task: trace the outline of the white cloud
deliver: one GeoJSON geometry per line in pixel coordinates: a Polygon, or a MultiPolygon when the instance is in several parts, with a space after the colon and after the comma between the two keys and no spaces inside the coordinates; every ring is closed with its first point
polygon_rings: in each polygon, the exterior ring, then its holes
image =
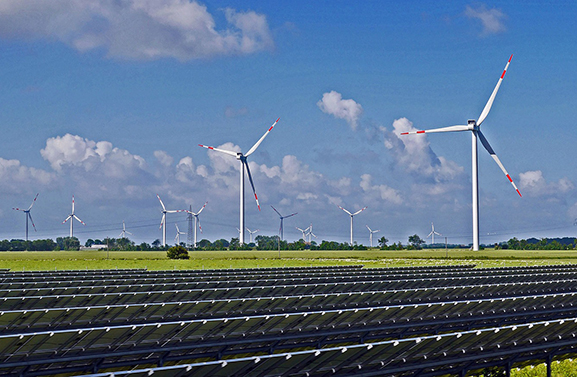
{"type": "Polygon", "coordinates": [[[243,55],[273,48],[274,44],[265,15],[259,14],[252,11],[240,12],[227,8],[224,13],[227,24],[223,29],[218,29],[215,20],[206,7],[196,1],[182,0],[121,0],[115,1],[93,0],[24,1],[18,0],[3,0],[0,4],[0,38],[22,38],[58,40],[80,51],[88,51],[96,49],[104,49],[109,57],[138,60],[150,60],[167,57],[175,58],[182,61],[228,55],[243,55]]]}
{"type": "Polygon", "coordinates": [[[337,118],[346,120],[354,131],[357,128],[359,119],[363,111],[362,106],[358,103],[351,99],[343,100],[341,94],[335,91],[330,91],[332,92],[324,93],[322,99],[317,102],[317,106],[325,113],[332,115],[337,118]]]}
{"type": "Polygon", "coordinates": [[[522,193],[531,196],[539,197],[544,196],[554,196],[566,193],[575,189],[574,184],[567,178],[562,178],[557,182],[553,182],[547,183],[541,170],[537,170],[535,171],[529,171],[519,174],[519,188],[522,193]]]}
{"type": "Polygon", "coordinates": [[[400,192],[384,184],[378,185],[372,185],[372,176],[369,174],[362,174],[361,179],[360,186],[366,194],[370,197],[376,196],[376,198],[394,204],[402,204],[403,202],[400,192]]]}
{"type": "Polygon", "coordinates": [[[481,4],[475,8],[468,5],[466,6],[465,13],[466,16],[471,19],[476,19],[482,22],[482,30],[481,35],[485,36],[493,34],[497,34],[506,31],[503,21],[506,17],[506,15],[498,9],[495,8],[489,9],[483,4],[481,4]]]}
{"type": "Polygon", "coordinates": [[[393,131],[391,132],[382,126],[381,129],[385,137],[385,147],[389,149],[397,163],[401,167],[418,178],[426,181],[438,183],[451,181],[460,176],[464,173],[464,168],[453,162],[441,156],[437,156],[431,148],[425,134],[400,136],[402,132],[416,131],[412,123],[406,118],[401,118],[393,121],[393,131]]]}
{"type": "Polygon", "coordinates": [[[154,153],[155,158],[161,163],[159,164],[161,164],[166,167],[170,166],[174,163],[174,159],[166,152],[161,150],[154,151],[154,153]]]}
{"type": "Polygon", "coordinates": [[[22,165],[20,161],[12,159],[9,160],[0,158],[0,190],[4,193],[11,193],[32,192],[41,188],[50,186],[56,183],[57,179],[55,174],[43,170],[25,166],[22,165]]]}

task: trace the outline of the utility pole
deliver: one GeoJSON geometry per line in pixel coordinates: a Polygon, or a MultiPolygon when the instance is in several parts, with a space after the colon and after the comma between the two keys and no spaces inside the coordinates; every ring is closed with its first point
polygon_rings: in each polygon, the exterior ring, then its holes
{"type": "Polygon", "coordinates": [[[187,243],[188,249],[190,250],[196,245],[193,245],[193,216],[191,212],[192,212],[192,207],[190,204],[189,209],[189,211],[187,217],[188,222],[187,243]]]}

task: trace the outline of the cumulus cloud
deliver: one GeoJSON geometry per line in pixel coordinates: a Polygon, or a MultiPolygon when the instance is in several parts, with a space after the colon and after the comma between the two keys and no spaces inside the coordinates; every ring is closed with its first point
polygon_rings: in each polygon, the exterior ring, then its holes
{"type": "Polygon", "coordinates": [[[373,177],[369,174],[362,174],[361,179],[360,186],[367,195],[372,196],[390,203],[395,204],[402,204],[403,202],[400,192],[384,184],[378,185],[373,185],[372,182],[373,177]]]}
{"type": "Polygon", "coordinates": [[[19,160],[9,159],[11,160],[0,158],[0,189],[5,193],[11,193],[32,192],[40,187],[44,187],[52,185],[56,182],[56,175],[53,173],[31,167],[23,166],[19,160]]]}
{"type": "Polygon", "coordinates": [[[466,16],[471,19],[475,19],[480,21],[482,25],[481,36],[487,36],[493,34],[497,34],[505,31],[506,29],[503,22],[506,17],[506,15],[498,9],[495,8],[489,9],[483,4],[481,4],[475,8],[468,5],[466,6],[465,13],[466,16]]]}
{"type": "Polygon", "coordinates": [[[265,16],[252,11],[242,12],[229,8],[223,10],[227,25],[223,28],[218,28],[213,15],[209,13],[206,6],[195,1],[185,0],[121,0],[115,1],[97,0],[22,1],[18,0],[3,0],[0,4],[0,38],[19,38],[56,40],[66,44],[80,51],[103,49],[109,57],[136,60],[150,60],[167,57],[175,58],[182,61],[228,55],[243,55],[273,48],[274,44],[270,30],[265,16]]]}
{"type": "Polygon", "coordinates": [[[519,174],[519,188],[521,192],[530,196],[540,197],[541,196],[553,196],[566,193],[575,189],[575,185],[567,178],[561,178],[560,181],[547,183],[541,170],[537,170],[535,171],[529,171],[519,174]]]}
{"type": "Polygon", "coordinates": [[[420,135],[399,136],[404,132],[415,131],[413,124],[406,118],[401,118],[393,121],[393,130],[392,132],[383,127],[381,129],[385,137],[385,146],[391,153],[398,165],[416,177],[428,181],[438,183],[450,181],[463,174],[464,168],[453,162],[441,156],[437,156],[431,148],[427,139],[426,135],[420,135]]]}
{"type": "Polygon", "coordinates": [[[327,93],[324,93],[322,99],[317,102],[317,106],[325,113],[332,115],[337,118],[346,120],[354,131],[357,128],[359,119],[363,112],[362,106],[358,103],[351,99],[342,99],[342,95],[336,91],[332,91],[327,93]]]}

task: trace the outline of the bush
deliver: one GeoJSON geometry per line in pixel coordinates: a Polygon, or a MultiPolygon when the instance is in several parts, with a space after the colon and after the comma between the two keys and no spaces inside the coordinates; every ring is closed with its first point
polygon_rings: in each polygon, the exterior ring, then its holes
{"type": "Polygon", "coordinates": [[[167,252],[167,257],[171,259],[189,259],[189,255],[187,249],[182,246],[178,245],[180,246],[174,246],[168,249],[167,252]]]}

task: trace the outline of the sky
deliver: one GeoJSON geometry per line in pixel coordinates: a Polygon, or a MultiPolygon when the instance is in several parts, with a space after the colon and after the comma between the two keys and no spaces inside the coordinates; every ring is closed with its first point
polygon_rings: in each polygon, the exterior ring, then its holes
{"type": "MultiPolygon", "coordinates": [[[[280,222],[271,205],[284,215],[299,213],[284,221],[284,238],[294,242],[312,222],[316,241],[329,240],[348,242],[350,219],[338,206],[354,211],[368,207],[354,218],[355,242],[369,245],[369,227],[393,242],[404,242],[414,233],[426,240],[432,224],[450,243],[472,243],[471,186],[471,137],[469,132],[400,136],[401,132],[462,124],[478,118],[512,53],[513,57],[491,110],[481,129],[523,195],[521,199],[479,142],[480,241],[483,245],[516,238],[576,236],[577,230],[577,134],[574,127],[577,116],[577,51],[576,2],[505,1],[479,2],[308,1],[70,0],[0,0],[0,239],[24,239],[25,214],[12,208],[28,208],[37,193],[39,197],[30,211],[37,231],[30,227],[30,239],[65,237],[70,229],[63,221],[71,213],[71,196],[75,196],[76,214],[87,225],[75,224],[75,235],[82,241],[120,236],[123,220],[132,241],[150,243],[161,238],[159,194],[168,209],[199,209],[208,202],[200,217],[203,233],[198,237],[213,240],[239,236],[239,163],[234,157],[198,147],[198,143],[246,153],[279,116],[280,121],[248,160],[261,208],[259,212],[246,178],[246,226],[260,235],[277,235],[280,222]]],[[[186,213],[168,214],[167,241],[173,244],[177,226],[187,230],[186,213]]]]}

